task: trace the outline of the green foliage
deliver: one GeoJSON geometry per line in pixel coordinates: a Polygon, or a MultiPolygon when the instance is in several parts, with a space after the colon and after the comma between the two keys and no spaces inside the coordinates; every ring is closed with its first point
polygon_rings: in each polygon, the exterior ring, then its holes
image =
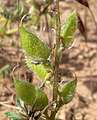
{"type": "Polygon", "coordinates": [[[39,26],[39,22],[40,18],[39,16],[35,16],[34,19],[34,25],[39,26]]]}
{"type": "Polygon", "coordinates": [[[37,65],[32,63],[26,56],[26,59],[25,59],[28,67],[35,73],[40,80],[45,80],[46,77],[48,73],[50,73],[52,70],[50,66],[42,63],[41,64],[37,64],[37,65]]]}
{"type": "MultiPolygon", "coordinates": [[[[24,51],[25,60],[27,65],[37,76],[40,80],[45,80],[47,84],[47,78],[50,80],[52,76],[54,76],[54,79],[53,84],[49,81],[50,82],[50,86],[53,86],[53,91],[57,93],[54,89],[57,89],[58,91],[57,87],[58,83],[54,83],[57,77],[55,77],[54,74],[57,76],[59,75],[55,69],[57,68],[53,66],[52,67],[50,61],[49,62],[48,58],[50,59],[50,56],[52,52],[45,43],[43,43],[35,34],[28,32],[21,24],[20,29],[20,39],[22,47],[24,51]],[[50,75],[50,73],[53,73],[51,77],[50,75]],[[54,84],[56,85],[56,86],[52,85],[54,84]]],[[[21,103],[20,98],[22,100],[28,105],[32,107],[32,111],[30,111],[34,114],[36,112],[45,110],[44,107],[45,109],[48,105],[48,99],[46,94],[40,89],[35,87],[36,86],[32,84],[27,82],[15,79],[14,78],[14,82],[16,90],[17,95],[20,99],[18,99],[17,100],[17,104],[21,106],[21,103]]],[[[77,16],[76,11],[74,11],[67,20],[66,23],[66,25],[62,26],[61,33],[61,38],[59,39],[63,38],[63,42],[62,40],[63,45],[60,43],[59,47],[56,52],[57,56],[55,59],[59,59],[64,49],[70,45],[72,41],[74,33],[75,33],[77,26],[77,16]]],[[[59,106],[69,103],[73,98],[75,91],[77,83],[77,79],[75,77],[75,79],[68,82],[63,85],[60,91],[60,101],[59,106]]],[[[40,9],[40,4],[36,4],[35,2],[36,6],[33,7],[36,7],[38,9],[40,9]]],[[[52,99],[56,101],[59,96],[56,97],[56,99],[53,97],[55,99],[52,99]]],[[[44,1],[48,3],[50,1],[44,1]]],[[[58,62],[56,65],[59,64],[58,62]]],[[[54,94],[56,93],[52,93],[54,94]]],[[[53,109],[55,109],[54,107],[53,109]]],[[[57,106],[57,103],[56,104],[57,106]]],[[[52,112],[51,113],[52,115],[52,112]]]]}
{"type": "Polygon", "coordinates": [[[0,35],[4,35],[6,32],[6,20],[1,14],[0,16],[0,35]]]}
{"type": "Polygon", "coordinates": [[[24,101],[23,101],[19,98],[17,97],[15,101],[16,101],[17,105],[24,107],[24,101]]]}
{"type": "Polygon", "coordinates": [[[24,103],[22,102],[24,101],[26,103],[31,106],[34,106],[34,110],[36,111],[41,110],[48,105],[48,100],[47,96],[42,90],[38,89],[38,90],[34,88],[36,87],[32,84],[24,81],[18,80],[15,78],[14,77],[14,82],[17,95],[19,98],[16,99],[17,104],[20,106],[24,106],[24,103]],[[20,99],[24,100],[23,101],[22,101],[20,99]]]}
{"type": "Polygon", "coordinates": [[[36,97],[36,91],[34,85],[28,82],[22,81],[23,80],[19,80],[15,78],[14,79],[14,83],[16,91],[18,97],[24,101],[26,103],[31,106],[31,104],[32,106],[34,102],[36,97]]]}
{"type": "Polygon", "coordinates": [[[61,35],[64,39],[63,42],[64,46],[68,47],[72,41],[73,40],[73,36],[77,28],[77,14],[75,10],[69,17],[66,22],[67,23],[63,25],[61,31],[61,35]]]}
{"type": "MultiPolygon", "coordinates": [[[[52,47],[50,48],[35,35],[35,34],[28,31],[24,28],[22,22],[20,25],[20,37],[21,45],[24,51],[24,55],[27,66],[34,72],[39,79],[44,81],[41,81],[41,88],[37,83],[37,87],[34,85],[28,82],[14,78],[14,83],[16,91],[18,98],[16,98],[16,105],[20,108],[18,112],[19,112],[21,116],[21,117],[17,115],[18,114],[9,113],[5,113],[6,115],[14,120],[21,120],[22,116],[22,119],[30,119],[32,116],[32,119],[37,119],[41,117],[44,117],[49,120],[51,119],[53,120],[54,119],[57,112],[56,109],[59,109],[63,105],[69,103],[73,98],[77,84],[77,80],[76,78],[64,84],[59,92],[59,94],[57,93],[60,87],[60,83],[57,81],[61,79],[59,73],[59,60],[63,52],[66,47],[69,47],[73,40],[73,36],[76,30],[77,26],[77,14],[75,10],[72,14],[71,14],[67,20],[65,26],[64,24],[60,30],[60,25],[60,19],[58,15],[61,12],[58,12],[58,1],[56,1],[56,5],[57,9],[56,19],[52,19],[55,21],[50,22],[52,15],[53,14],[48,12],[48,16],[46,12],[47,12],[49,7],[52,3],[54,1],[50,0],[45,0],[45,2],[41,2],[33,1],[33,5],[32,6],[30,10],[29,8],[29,13],[31,16],[34,22],[32,23],[36,24],[39,23],[40,17],[41,15],[45,15],[47,24],[53,23],[52,24],[53,27],[56,24],[57,31],[56,29],[56,44],[54,48],[52,47]],[[49,100],[47,96],[43,90],[46,86],[45,87],[45,83],[49,85],[50,85],[51,92],[53,88],[53,92],[51,97],[52,101],[49,100]],[[39,15],[40,16],[35,16],[36,14],[35,15],[36,10],[39,15]],[[48,116],[48,112],[46,113],[48,110],[52,113],[48,116]],[[54,58],[54,63],[51,62],[52,58],[54,58]],[[46,6],[42,8],[42,3],[46,6]]],[[[19,11],[20,17],[23,13],[24,11],[24,5],[21,4],[19,8],[20,13],[19,11]]],[[[16,9],[16,13],[17,15],[17,11],[16,9]]]]}
{"type": "Polygon", "coordinates": [[[7,19],[9,19],[9,17],[7,13],[3,14],[4,13],[0,14],[0,36],[7,35],[11,35],[19,30],[17,29],[8,29],[7,26],[10,22],[9,23],[7,19]]]}
{"type": "Polygon", "coordinates": [[[8,64],[0,68],[0,74],[7,75],[9,72],[11,66],[8,64]]]}
{"type": "Polygon", "coordinates": [[[77,84],[77,79],[75,79],[73,80],[68,82],[64,84],[61,90],[61,94],[63,101],[65,104],[69,103],[72,99],[74,95],[77,84]]]}
{"type": "Polygon", "coordinates": [[[37,92],[36,97],[36,101],[34,106],[34,110],[40,111],[44,109],[48,104],[48,100],[47,96],[42,90],[38,89],[37,92]]]}
{"type": "Polygon", "coordinates": [[[5,34],[6,32],[6,28],[2,25],[0,25],[0,34],[1,36],[5,34]]]}
{"type": "Polygon", "coordinates": [[[13,120],[22,120],[22,118],[17,114],[15,114],[11,112],[7,112],[4,114],[13,120]]]}
{"type": "Polygon", "coordinates": [[[22,46],[22,47],[28,56],[30,56],[32,60],[32,62],[46,62],[50,54],[50,50],[47,45],[42,42],[36,35],[25,30],[26,29],[22,26],[20,26],[20,38],[22,46]]]}
{"type": "Polygon", "coordinates": [[[41,4],[39,2],[35,1],[34,1],[34,7],[39,10],[40,10],[41,6],[41,4]]]}
{"type": "Polygon", "coordinates": [[[49,4],[53,2],[53,0],[45,0],[46,3],[49,4]]]}
{"type": "Polygon", "coordinates": [[[21,4],[19,6],[19,12],[18,10],[19,16],[23,15],[24,10],[24,6],[25,5],[21,4]]]}

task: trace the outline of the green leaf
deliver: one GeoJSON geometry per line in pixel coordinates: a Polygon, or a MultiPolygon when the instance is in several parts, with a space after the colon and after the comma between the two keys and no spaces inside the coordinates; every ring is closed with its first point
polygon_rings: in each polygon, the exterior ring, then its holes
{"type": "Polygon", "coordinates": [[[34,6],[37,10],[40,10],[41,6],[42,5],[38,2],[36,1],[35,0],[33,4],[34,6]]]}
{"type": "Polygon", "coordinates": [[[26,30],[25,29],[23,26],[20,26],[20,38],[22,46],[22,47],[26,53],[26,54],[32,58],[32,62],[46,62],[51,52],[50,51],[50,50],[47,45],[42,42],[35,34],[31,33],[26,30]]]}
{"type": "Polygon", "coordinates": [[[6,27],[0,24],[0,36],[3,36],[6,32],[6,27]]]}
{"type": "Polygon", "coordinates": [[[38,89],[37,91],[36,100],[34,108],[34,110],[39,110],[37,111],[41,110],[40,111],[44,109],[48,104],[48,100],[47,96],[42,90],[38,89]]]}
{"type": "Polygon", "coordinates": [[[0,74],[8,74],[8,73],[10,69],[10,65],[8,64],[0,68],[0,74]]]}
{"type": "Polygon", "coordinates": [[[49,4],[53,3],[53,0],[45,0],[46,3],[49,4]]]}
{"type": "Polygon", "coordinates": [[[77,84],[77,79],[75,79],[73,80],[68,82],[64,84],[61,90],[61,95],[63,99],[63,102],[66,104],[70,102],[73,98],[77,84]]]}
{"type": "Polygon", "coordinates": [[[36,97],[36,91],[34,85],[25,81],[19,80],[15,78],[14,79],[14,83],[16,91],[17,96],[26,103],[31,106],[31,104],[32,106],[36,97]]]}
{"type": "Polygon", "coordinates": [[[38,26],[39,24],[40,16],[35,16],[34,19],[34,25],[38,26]]]}
{"type": "Polygon", "coordinates": [[[40,64],[36,64],[38,65],[32,63],[26,56],[25,58],[27,59],[25,59],[28,67],[35,73],[40,80],[45,80],[46,77],[48,73],[50,73],[52,70],[50,66],[48,65],[42,64],[44,63],[40,64]]]}
{"type": "MultiPolygon", "coordinates": [[[[17,17],[19,13],[19,16],[22,16],[24,11],[24,4],[21,3],[19,6],[19,8],[18,8],[13,11],[13,15],[17,17]]],[[[12,19],[11,16],[10,18],[12,19]]]]}
{"type": "Polygon", "coordinates": [[[5,115],[14,120],[22,120],[22,118],[17,114],[15,114],[11,112],[6,112],[5,115]]]}
{"type": "Polygon", "coordinates": [[[64,46],[68,47],[72,41],[73,37],[74,34],[77,28],[77,14],[75,10],[69,17],[66,22],[66,24],[62,26],[61,33],[61,37],[65,38],[64,39],[63,42],[64,46]]]}
{"type": "Polygon", "coordinates": [[[16,101],[17,105],[24,107],[24,101],[23,101],[19,98],[17,96],[16,101]]]}
{"type": "Polygon", "coordinates": [[[19,11],[18,12],[20,17],[23,13],[24,11],[24,6],[25,5],[21,4],[19,6],[19,11]]]}

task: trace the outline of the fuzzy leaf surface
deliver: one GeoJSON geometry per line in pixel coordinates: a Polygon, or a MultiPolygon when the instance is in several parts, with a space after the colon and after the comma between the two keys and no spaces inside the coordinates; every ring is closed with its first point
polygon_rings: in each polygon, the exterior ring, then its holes
{"type": "Polygon", "coordinates": [[[37,89],[36,102],[34,108],[36,110],[43,110],[48,104],[48,100],[47,96],[43,91],[39,89],[38,91],[37,89]]]}
{"type": "Polygon", "coordinates": [[[17,96],[26,103],[31,106],[31,104],[32,106],[36,97],[36,91],[34,85],[30,83],[20,80],[19,80],[15,78],[14,79],[14,83],[16,91],[17,96]]]}
{"type": "Polygon", "coordinates": [[[77,79],[75,79],[73,80],[68,82],[64,84],[61,90],[61,95],[63,98],[63,102],[66,104],[70,102],[72,100],[75,93],[75,91],[77,84],[77,79]]]}
{"type": "Polygon", "coordinates": [[[48,73],[52,71],[51,67],[49,65],[41,64],[37,64],[37,65],[32,63],[26,56],[26,59],[25,59],[28,67],[35,73],[40,80],[45,80],[46,77],[48,73]]]}
{"type": "Polygon", "coordinates": [[[31,33],[26,30],[25,29],[23,26],[20,26],[20,42],[21,40],[22,47],[27,55],[31,57],[33,62],[46,62],[50,54],[50,50],[47,45],[40,40],[35,34],[31,33]]]}
{"type": "Polygon", "coordinates": [[[67,23],[63,25],[61,31],[61,37],[65,38],[64,39],[63,42],[64,46],[68,47],[72,41],[73,37],[74,34],[77,28],[77,14],[75,10],[73,13],[72,11],[72,13],[68,18],[66,22],[67,23]]]}

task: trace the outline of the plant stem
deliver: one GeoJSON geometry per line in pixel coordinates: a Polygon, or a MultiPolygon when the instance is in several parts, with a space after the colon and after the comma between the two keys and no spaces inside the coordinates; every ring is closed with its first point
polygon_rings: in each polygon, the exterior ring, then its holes
{"type": "Polygon", "coordinates": [[[55,54],[55,60],[54,73],[54,79],[53,92],[53,101],[57,100],[58,86],[58,80],[59,66],[59,57],[57,52],[59,48],[60,40],[59,42],[60,35],[60,31],[59,18],[60,18],[59,11],[59,0],[56,0],[56,41],[55,54]]]}
{"type": "MultiPolygon", "coordinates": [[[[55,59],[54,72],[54,78],[53,91],[53,101],[56,101],[56,105],[57,105],[57,101],[58,91],[58,81],[59,77],[58,79],[59,69],[59,59],[58,50],[60,46],[60,25],[61,27],[60,22],[60,17],[59,4],[59,0],[56,0],[55,7],[56,5],[56,41],[55,54],[55,59]]],[[[51,120],[54,120],[55,119],[56,111],[57,113],[56,109],[55,111],[51,113],[51,120]]]]}

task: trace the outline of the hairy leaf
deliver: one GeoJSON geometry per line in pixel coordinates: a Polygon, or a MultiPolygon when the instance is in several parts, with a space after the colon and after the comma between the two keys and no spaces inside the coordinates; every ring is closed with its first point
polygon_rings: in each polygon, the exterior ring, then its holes
{"type": "Polygon", "coordinates": [[[34,85],[25,81],[19,80],[15,78],[14,79],[14,83],[16,91],[17,96],[26,103],[31,106],[31,104],[32,106],[36,97],[36,91],[34,85]]]}
{"type": "Polygon", "coordinates": [[[77,79],[75,79],[73,80],[68,82],[64,84],[61,90],[61,94],[63,99],[63,102],[66,104],[70,102],[73,98],[77,84],[77,79]]]}
{"type": "Polygon", "coordinates": [[[37,65],[32,63],[26,56],[26,59],[25,59],[28,67],[35,73],[40,80],[45,80],[46,77],[48,73],[50,73],[52,70],[50,66],[48,65],[46,65],[42,63],[43,64],[37,64],[37,65]]]}
{"type": "Polygon", "coordinates": [[[50,50],[47,45],[42,42],[36,35],[25,30],[26,29],[22,26],[20,26],[20,38],[22,46],[22,47],[26,53],[27,55],[31,57],[33,62],[46,62],[50,54],[50,50]]]}
{"type": "Polygon", "coordinates": [[[40,90],[37,90],[36,100],[34,108],[34,110],[43,110],[48,104],[48,100],[47,96],[43,91],[39,89],[40,90]]]}
{"type": "Polygon", "coordinates": [[[75,10],[69,17],[66,22],[66,24],[62,26],[61,33],[61,37],[65,38],[64,39],[63,42],[64,46],[67,46],[65,47],[69,46],[72,41],[73,37],[74,34],[77,28],[77,14],[75,10]]]}

